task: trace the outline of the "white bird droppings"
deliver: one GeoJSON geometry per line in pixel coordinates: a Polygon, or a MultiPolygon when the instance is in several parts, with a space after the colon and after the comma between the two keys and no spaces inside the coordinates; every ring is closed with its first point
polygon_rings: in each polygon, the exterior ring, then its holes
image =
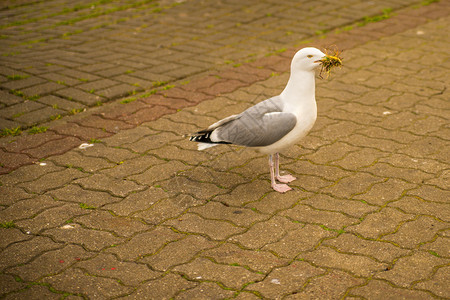
{"type": "Polygon", "coordinates": [[[94,144],[82,143],[78,148],[80,149],[84,149],[94,146],[94,144]]]}
{"type": "Polygon", "coordinates": [[[272,278],[271,283],[276,284],[281,284],[280,280],[278,279],[273,279],[272,278]]]}

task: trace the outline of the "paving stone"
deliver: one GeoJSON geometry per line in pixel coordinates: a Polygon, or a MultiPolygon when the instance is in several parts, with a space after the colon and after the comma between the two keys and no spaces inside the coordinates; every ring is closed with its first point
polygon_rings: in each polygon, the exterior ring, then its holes
{"type": "Polygon", "coordinates": [[[150,254],[154,254],[161,249],[170,242],[175,241],[181,239],[183,235],[172,230],[166,227],[158,227],[154,229],[154,230],[138,234],[132,237],[127,243],[119,245],[115,247],[110,248],[105,252],[116,254],[121,260],[132,261],[140,259],[150,254]]]}
{"type": "Polygon", "coordinates": [[[268,189],[264,187],[268,182],[260,180],[256,180],[249,183],[245,183],[240,185],[233,190],[230,194],[217,196],[215,199],[216,200],[227,205],[236,207],[243,206],[248,203],[255,201],[261,198],[268,189]],[[244,199],[243,196],[245,193],[246,197],[244,199]]]}
{"type": "Polygon", "coordinates": [[[449,274],[448,265],[447,267],[443,266],[444,267],[441,267],[435,272],[430,280],[425,281],[417,283],[414,287],[419,289],[423,289],[431,291],[431,292],[439,297],[443,297],[444,298],[448,297],[450,293],[449,289],[444,282],[448,282],[449,278],[449,274]]]}
{"type": "Polygon", "coordinates": [[[86,190],[75,184],[68,184],[61,188],[53,190],[48,192],[48,194],[57,199],[61,201],[68,201],[78,203],[83,203],[89,206],[98,207],[108,204],[119,202],[121,198],[113,196],[106,192],[86,190]]]}
{"type": "Polygon", "coordinates": [[[129,84],[134,86],[139,87],[146,89],[151,89],[153,86],[153,82],[139,78],[132,76],[134,74],[128,75],[124,75],[122,71],[119,76],[118,76],[113,77],[113,79],[120,82],[129,84]]]}
{"type": "Polygon", "coordinates": [[[391,263],[394,259],[405,255],[409,253],[409,251],[393,245],[387,242],[369,240],[361,238],[351,234],[340,234],[337,238],[325,240],[323,244],[328,245],[334,247],[341,253],[347,253],[352,254],[365,255],[376,259],[382,262],[387,263],[391,263]]]}
{"type": "Polygon", "coordinates": [[[15,300],[24,299],[37,299],[34,297],[43,297],[46,299],[55,299],[53,300],[59,299],[60,295],[51,291],[48,287],[44,286],[34,285],[33,286],[29,286],[25,289],[19,292],[7,295],[5,299],[17,299],[15,300]]]}
{"type": "Polygon", "coordinates": [[[83,141],[99,140],[99,139],[110,136],[112,134],[97,128],[88,127],[84,127],[74,123],[69,123],[64,125],[51,128],[59,134],[69,136],[73,136],[78,138],[83,141]]]}
{"type": "Polygon", "coordinates": [[[340,213],[321,210],[316,210],[309,207],[305,205],[296,205],[294,208],[283,211],[280,215],[286,216],[296,221],[304,223],[311,224],[324,225],[325,227],[337,230],[354,223],[358,220],[357,219],[348,217],[340,213]]]}
{"type": "Polygon", "coordinates": [[[194,282],[183,279],[182,276],[173,273],[169,273],[161,278],[154,280],[148,282],[139,286],[135,292],[127,298],[134,299],[141,299],[147,297],[158,299],[168,299],[175,296],[179,291],[188,290],[198,285],[194,282]]]}
{"type": "Polygon", "coordinates": [[[2,175],[1,181],[4,185],[9,186],[15,186],[19,183],[30,181],[34,180],[44,175],[52,172],[64,170],[62,169],[64,168],[56,166],[53,163],[49,162],[44,166],[35,164],[24,166],[19,169],[17,169],[10,173],[6,175],[2,175]]]}
{"type": "Polygon", "coordinates": [[[16,202],[10,206],[0,212],[0,218],[3,222],[7,222],[22,219],[29,218],[46,209],[59,206],[62,204],[57,202],[47,195],[43,195],[16,202]]]}
{"type": "Polygon", "coordinates": [[[0,91],[0,103],[2,103],[6,105],[6,106],[10,106],[21,102],[23,101],[23,98],[17,96],[6,92],[4,91],[0,91]]]}
{"type": "Polygon", "coordinates": [[[344,178],[340,180],[334,185],[328,188],[323,189],[323,192],[332,194],[338,197],[350,198],[357,195],[362,194],[368,190],[371,186],[375,184],[384,181],[380,178],[374,176],[370,174],[360,172],[348,177],[344,178]]]}
{"type": "Polygon", "coordinates": [[[432,255],[437,255],[442,257],[446,257],[450,256],[449,254],[450,250],[448,247],[448,238],[439,236],[436,239],[428,243],[422,244],[420,245],[420,249],[424,249],[428,250],[428,252],[434,254],[432,255]]]}
{"type": "Polygon", "coordinates": [[[81,89],[87,92],[94,91],[102,90],[102,89],[113,86],[117,84],[118,83],[114,81],[109,79],[99,79],[101,80],[91,81],[90,82],[78,85],[77,88],[81,89]]]}
{"type": "Polygon", "coordinates": [[[332,265],[336,268],[343,270],[360,277],[368,277],[377,273],[383,270],[387,267],[387,264],[380,263],[373,260],[365,256],[353,255],[340,253],[333,250],[329,248],[322,247],[315,250],[317,251],[305,253],[299,256],[299,259],[304,259],[322,267],[329,267],[332,265]]]}
{"type": "Polygon", "coordinates": [[[106,174],[112,177],[116,178],[120,178],[122,179],[132,175],[141,173],[147,169],[151,166],[160,163],[164,162],[156,158],[151,156],[142,156],[137,158],[121,161],[116,165],[114,167],[102,170],[101,173],[106,174]]]}
{"type": "Polygon", "coordinates": [[[48,121],[50,121],[52,117],[55,117],[64,113],[64,111],[62,110],[47,106],[37,110],[27,113],[26,113],[15,118],[13,119],[18,122],[19,122],[28,126],[31,126],[39,124],[48,121]]]}
{"type": "Polygon", "coordinates": [[[22,188],[17,187],[13,186],[0,185],[0,190],[3,196],[0,202],[1,205],[8,206],[18,201],[29,198],[33,197],[33,195],[25,192],[22,188]]]}
{"type": "Polygon", "coordinates": [[[143,108],[139,110],[133,114],[121,117],[120,119],[129,124],[131,124],[135,126],[151,121],[155,120],[165,115],[170,114],[175,112],[175,109],[171,109],[164,106],[152,106],[154,107],[149,107],[143,108]]]}
{"type": "Polygon", "coordinates": [[[93,211],[89,214],[86,214],[82,216],[76,217],[72,220],[87,227],[96,229],[109,231],[114,233],[118,236],[123,237],[129,237],[134,235],[138,232],[144,231],[152,228],[153,227],[144,224],[135,219],[123,217],[114,216],[110,213],[105,211],[93,211]]]}
{"type": "Polygon", "coordinates": [[[339,160],[332,163],[333,165],[337,165],[347,170],[351,170],[355,171],[362,168],[370,166],[378,160],[383,159],[383,156],[387,156],[387,154],[375,149],[364,149],[349,153],[343,158],[339,160]]]}
{"type": "Polygon", "coordinates": [[[85,156],[90,157],[94,157],[96,158],[101,157],[109,161],[119,165],[123,163],[126,159],[136,158],[138,155],[126,149],[110,147],[108,147],[100,143],[94,143],[94,146],[83,149],[77,150],[85,156]]]}
{"type": "Polygon", "coordinates": [[[240,266],[234,266],[222,265],[214,263],[208,259],[202,258],[198,258],[187,264],[178,266],[173,269],[184,274],[189,278],[192,279],[214,281],[220,282],[229,288],[241,289],[244,284],[257,280],[261,280],[264,276],[260,274],[253,273],[240,266]]]}
{"type": "Polygon", "coordinates": [[[310,299],[320,299],[324,297],[340,298],[344,296],[346,292],[349,287],[362,284],[364,280],[357,278],[353,277],[346,273],[338,270],[333,270],[323,276],[319,276],[310,280],[304,288],[299,292],[295,292],[285,298],[288,299],[297,299],[301,298],[310,299]]]}
{"type": "Polygon", "coordinates": [[[80,215],[86,213],[80,207],[79,205],[71,204],[59,206],[53,208],[49,208],[34,216],[32,218],[19,221],[16,222],[17,226],[29,232],[34,233],[38,233],[46,229],[59,226],[63,224],[75,216],[80,215]]]}
{"type": "Polygon", "coordinates": [[[162,188],[168,191],[170,195],[175,195],[180,193],[193,195],[194,198],[206,200],[210,198],[215,195],[226,193],[227,191],[226,189],[217,187],[216,185],[203,182],[199,182],[193,181],[183,176],[176,175],[172,178],[161,183],[162,188]]]}
{"type": "Polygon", "coordinates": [[[105,98],[109,100],[114,99],[121,97],[128,96],[126,95],[132,94],[136,91],[142,91],[143,89],[132,85],[126,84],[120,84],[115,86],[106,88],[98,91],[96,93],[105,98]]]}
{"type": "Polygon", "coordinates": [[[73,265],[79,261],[92,257],[92,253],[85,251],[82,247],[75,245],[68,245],[63,248],[48,251],[40,255],[29,264],[8,269],[11,273],[21,277],[24,281],[38,281],[49,275],[56,274],[73,265]]]}
{"type": "Polygon", "coordinates": [[[278,255],[282,257],[293,258],[297,256],[300,252],[309,251],[313,250],[324,238],[330,237],[334,235],[331,231],[326,231],[318,226],[312,225],[307,225],[302,228],[297,229],[290,231],[282,238],[278,241],[267,245],[262,248],[264,250],[268,250],[272,251],[278,255]]]}
{"type": "Polygon", "coordinates": [[[245,247],[255,249],[263,249],[264,246],[277,242],[289,232],[294,230],[298,230],[304,226],[298,223],[292,222],[285,218],[277,216],[267,221],[254,224],[249,230],[242,234],[232,237],[231,240],[238,242],[245,247]]]}
{"type": "MultiPolygon", "coordinates": [[[[297,201],[299,201],[308,195],[308,194],[302,191],[297,190],[293,190],[291,193],[283,195],[283,197],[279,197],[279,194],[274,192],[270,192],[266,195],[258,200],[247,203],[245,206],[263,214],[272,215],[280,211],[282,211],[292,207],[297,201]]],[[[215,198],[218,199],[223,199],[221,198],[215,198]]],[[[224,202],[221,200],[222,204],[224,202]]]]}
{"type": "Polygon", "coordinates": [[[32,149],[43,145],[43,144],[63,138],[63,137],[59,135],[52,132],[46,132],[46,134],[24,134],[19,137],[21,138],[14,139],[5,144],[4,147],[7,151],[14,153],[20,153],[29,149],[32,149]]]}
{"type": "Polygon", "coordinates": [[[194,299],[192,298],[201,299],[223,299],[231,297],[235,294],[233,291],[223,289],[218,285],[214,283],[202,282],[196,287],[187,290],[178,295],[176,299],[194,299]]]}
{"type": "Polygon", "coordinates": [[[194,181],[215,183],[215,184],[225,188],[230,188],[235,187],[246,182],[247,180],[238,174],[227,172],[219,172],[202,166],[198,166],[188,170],[180,172],[180,175],[185,176],[190,179],[194,181]]]}
{"type": "MultiPolygon", "coordinates": [[[[165,193],[166,199],[160,199],[156,204],[150,203],[145,204],[150,208],[132,215],[143,219],[147,223],[156,225],[162,223],[167,220],[178,217],[188,209],[200,205],[205,204],[205,200],[199,200],[195,198],[190,195],[184,194],[180,194],[174,197],[169,197],[169,194],[165,193]]],[[[162,195],[159,192],[158,195],[162,195]]]]}
{"type": "Polygon", "coordinates": [[[375,239],[383,235],[385,235],[395,231],[398,225],[408,220],[412,220],[414,216],[409,214],[401,213],[400,211],[390,208],[384,208],[379,212],[370,214],[366,216],[362,222],[356,225],[352,225],[346,228],[349,232],[357,233],[367,238],[373,238],[375,239]]]}
{"type": "Polygon", "coordinates": [[[334,182],[339,179],[347,176],[351,174],[351,173],[340,168],[335,166],[323,165],[319,165],[306,161],[296,161],[296,164],[290,164],[289,167],[291,169],[297,174],[308,175],[312,175],[329,180],[334,182]]]}
{"type": "Polygon", "coordinates": [[[188,235],[186,238],[169,243],[162,249],[153,255],[144,257],[141,261],[146,263],[156,270],[162,271],[166,271],[175,267],[189,262],[201,251],[205,251],[217,245],[217,243],[209,241],[205,238],[200,236],[188,235]]]}
{"type": "Polygon", "coordinates": [[[0,170],[0,174],[3,174],[8,173],[13,170],[20,166],[30,164],[34,162],[34,160],[28,156],[24,154],[12,153],[7,152],[0,149],[0,164],[1,162],[0,170]]]}
{"type": "Polygon", "coordinates": [[[40,97],[37,101],[44,104],[60,109],[67,111],[70,111],[74,109],[81,109],[85,106],[79,103],[67,100],[63,98],[52,95],[48,95],[46,96],[40,97]]]}
{"type": "Polygon", "coordinates": [[[308,205],[318,210],[322,210],[340,212],[353,217],[358,218],[363,216],[368,213],[376,211],[378,207],[369,205],[360,201],[336,199],[336,198],[326,195],[313,195],[315,196],[308,197],[302,200],[302,204],[308,205]]]}
{"type": "Polygon", "coordinates": [[[384,279],[389,281],[400,287],[410,287],[415,281],[427,279],[431,276],[435,267],[449,261],[447,260],[443,260],[429,253],[423,252],[417,252],[410,256],[403,257],[397,260],[392,268],[385,272],[376,274],[373,278],[380,279],[384,279]]]}
{"type": "Polygon", "coordinates": [[[91,106],[102,100],[102,98],[93,94],[91,94],[75,88],[70,87],[68,88],[61,89],[57,91],[56,90],[56,95],[62,97],[71,101],[74,101],[79,102],[85,105],[91,106]]]}
{"type": "Polygon", "coordinates": [[[56,289],[78,294],[79,293],[84,294],[88,293],[94,297],[98,298],[119,296],[128,294],[132,292],[132,288],[122,285],[112,278],[97,277],[86,275],[82,270],[75,268],[70,268],[62,273],[44,278],[44,282],[51,284],[56,289]],[[93,288],[96,291],[92,291],[93,288]]]}
{"type": "Polygon", "coordinates": [[[311,278],[318,275],[322,274],[326,271],[320,268],[314,267],[305,262],[299,261],[295,261],[286,266],[275,268],[263,281],[246,286],[246,290],[250,290],[257,291],[265,297],[274,299],[275,298],[280,298],[285,295],[291,294],[297,290],[311,278]]]}
{"type": "Polygon", "coordinates": [[[0,110],[0,116],[7,118],[13,119],[15,117],[14,116],[29,112],[45,107],[43,104],[38,103],[34,101],[29,101],[27,100],[20,103],[10,106],[7,107],[0,110]]]}
{"type": "Polygon", "coordinates": [[[248,227],[255,223],[259,221],[268,219],[268,217],[263,215],[258,214],[249,209],[242,208],[230,207],[224,205],[220,203],[211,201],[205,205],[201,206],[193,207],[190,212],[196,213],[207,219],[220,219],[227,220],[232,223],[241,226],[248,227]],[[240,217],[236,219],[236,215],[240,215],[240,217]]]}
{"type": "Polygon", "coordinates": [[[74,181],[85,189],[108,192],[117,197],[124,197],[128,195],[133,192],[139,191],[145,189],[145,186],[139,185],[132,181],[124,179],[118,179],[104,175],[97,174],[87,177],[74,181]]]}
{"type": "Polygon", "coordinates": [[[373,165],[365,169],[365,171],[369,172],[377,176],[381,177],[402,179],[407,181],[411,183],[421,183],[428,179],[432,178],[434,176],[432,175],[416,169],[399,168],[389,164],[380,162],[373,165]]]}
{"type": "Polygon", "coordinates": [[[14,228],[0,228],[0,235],[2,236],[2,240],[0,242],[0,248],[3,249],[7,247],[9,245],[13,243],[22,241],[27,240],[32,238],[32,236],[23,233],[20,229],[14,228]]]}
{"type": "Polygon", "coordinates": [[[3,270],[8,267],[19,265],[27,262],[37,255],[49,250],[61,248],[61,244],[57,244],[49,238],[41,236],[38,236],[31,239],[11,244],[1,251],[0,264],[0,268],[3,270]]]}
{"type": "Polygon", "coordinates": [[[124,284],[128,286],[137,286],[142,282],[154,279],[162,275],[162,273],[154,271],[144,264],[118,261],[114,255],[101,253],[94,258],[82,261],[77,264],[77,267],[84,269],[90,274],[96,276],[114,278],[121,281],[124,284]]]}
{"type": "Polygon", "coordinates": [[[202,251],[202,257],[211,258],[221,264],[234,265],[238,265],[246,267],[258,272],[268,273],[272,268],[288,264],[289,260],[284,258],[279,257],[268,251],[258,251],[246,250],[232,243],[224,243],[220,247],[209,249],[202,251]]]}
{"type": "Polygon", "coordinates": [[[22,183],[18,186],[25,188],[24,189],[34,193],[42,194],[46,191],[54,189],[65,185],[69,183],[78,178],[81,178],[87,175],[76,169],[69,168],[62,171],[58,172],[49,173],[44,175],[38,179],[33,181],[22,183]]]}
{"type": "Polygon", "coordinates": [[[164,164],[157,164],[152,166],[141,174],[133,175],[128,177],[128,179],[133,180],[137,182],[142,185],[147,185],[151,186],[158,182],[175,176],[182,171],[191,168],[178,161],[170,161],[164,164]]]}
{"type": "Polygon", "coordinates": [[[103,141],[107,146],[114,147],[120,146],[124,144],[131,144],[135,142],[144,136],[152,134],[155,134],[156,132],[144,126],[140,126],[135,128],[127,130],[122,130],[116,134],[112,136],[103,139],[103,141]]]}
{"type": "Polygon", "coordinates": [[[7,128],[12,129],[23,126],[23,125],[16,121],[14,121],[8,120],[4,118],[0,118],[0,128],[5,129],[7,128]]]}
{"type": "Polygon", "coordinates": [[[436,187],[428,185],[422,185],[416,189],[409,191],[408,190],[408,194],[418,197],[421,199],[432,202],[442,203],[446,203],[449,198],[450,194],[449,190],[444,190],[438,187],[436,187]]]}
{"type": "Polygon", "coordinates": [[[115,133],[119,132],[122,129],[127,129],[132,127],[134,127],[130,125],[118,120],[111,120],[102,118],[98,116],[88,116],[76,122],[78,122],[80,126],[97,128],[106,131],[106,132],[115,133]]]}
{"type": "Polygon", "coordinates": [[[394,287],[388,283],[380,280],[371,280],[367,285],[353,289],[351,290],[350,294],[355,296],[364,297],[370,297],[374,299],[402,299],[400,298],[409,299],[435,299],[430,295],[423,291],[411,290],[400,288],[394,287]]]}
{"type": "Polygon", "coordinates": [[[66,86],[52,82],[47,82],[45,83],[36,85],[22,90],[24,94],[29,96],[42,95],[48,94],[54,92],[63,88],[66,86]]]}
{"type": "Polygon", "coordinates": [[[370,190],[365,193],[358,195],[354,196],[355,199],[360,199],[365,201],[371,204],[381,206],[388,202],[399,199],[406,191],[416,186],[415,185],[407,183],[401,180],[393,179],[389,179],[384,182],[378,183],[372,186],[370,190]]]}
{"type": "Polygon", "coordinates": [[[55,164],[63,166],[70,168],[76,168],[85,172],[94,172],[102,169],[109,168],[116,165],[102,158],[91,157],[80,154],[79,152],[72,151],[58,156],[52,156],[51,159],[55,164]]]}
{"type": "Polygon", "coordinates": [[[436,220],[431,217],[421,216],[414,220],[413,220],[404,224],[394,233],[383,236],[383,239],[393,242],[403,247],[408,248],[413,248],[417,245],[426,242],[432,241],[435,235],[442,229],[447,228],[446,223],[436,220]]]}
{"type": "Polygon", "coordinates": [[[130,97],[124,99],[119,102],[116,102],[103,108],[98,108],[103,111],[99,115],[106,119],[113,120],[115,119],[126,118],[142,109],[148,108],[152,106],[150,106],[144,103],[145,102],[137,97],[130,96],[130,97]]]}
{"type": "Polygon", "coordinates": [[[99,251],[105,248],[110,247],[122,241],[123,239],[117,237],[106,231],[95,230],[91,229],[87,229],[82,227],[78,224],[74,223],[70,223],[60,227],[46,230],[43,233],[43,235],[52,237],[52,239],[62,242],[67,243],[79,244],[84,248],[90,251],[99,251]]]}
{"type": "Polygon", "coordinates": [[[6,83],[2,83],[1,86],[8,89],[13,90],[18,90],[31,86],[44,83],[46,81],[43,79],[38,77],[32,76],[27,78],[19,80],[10,81],[6,83]]]}
{"type": "Polygon", "coordinates": [[[80,81],[78,80],[62,74],[51,72],[53,73],[42,74],[39,76],[47,79],[62,85],[68,85],[72,86],[76,85],[80,83],[80,81]]]}
{"type": "Polygon", "coordinates": [[[1,274],[0,277],[1,278],[0,283],[0,295],[2,295],[25,288],[26,284],[22,282],[17,282],[13,276],[9,275],[1,274]]]}
{"type": "MultiPolygon", "coordinates": [[[[104,208],[112,211],[114,214],[122,216],[127,216],[132,215],[141,217],[149,223],[153,223],[145,217],[145,213],[143,211],[148,209],[155,203],[164,198],[168,198],[168,194],[160,188],[151,187],[145,191],[141,191],[134,193],[132,193],[121,201],[119,202],[105,205],[104,208]]],[[[150,213],[149,215],[153,217],[154,215],[150,213]]]]}
{"type": "Polygon", "coordinates": [[[213,240],[218,240],[218,241],[227,239],[229,237],[238,233],[242,233],[245,229],[241,227],[234,226],[229,223],[225,221],[219,220],[210,220],[202,218],[195,214],[190,214],[188,213],[176,219],[166,221],[164,224],[173,226],[173,227],[182,232],[201,234],[207,235],[209,237],[213,240]]]}
{"type": "Polygon", "coordinates": [[[303,156],[305,158],[312,161],[317,164],[325,164],[329,162],[341,159],[350,152],[357,150],[357,148],[343,143],[339,143],[337,144],[327,145],[322,147],[317,151],[312,154],[308,154],[303,156]]]}
{"type": "Polygon", "coordinates": [[[73,137],[65,137],[65,138],[53,140],[35,148],[24,150],[23,152],[31,156],[39,159],[48,157],[52,155],[56,155],[64,153],[68,151],[81,144],[81,140],[77,138],[73,137]]]}
{"type": "Polygon", "coordinates": [[[172,133],[168,132],[161,132],[163,133],[149,135],[144,137],[139,140],[129,144],[122,144],[121,146],[132,150],[136,152],[143,153],[151,149],[158,149],[172,141],[177,139],[181,139],[172,133]]]}

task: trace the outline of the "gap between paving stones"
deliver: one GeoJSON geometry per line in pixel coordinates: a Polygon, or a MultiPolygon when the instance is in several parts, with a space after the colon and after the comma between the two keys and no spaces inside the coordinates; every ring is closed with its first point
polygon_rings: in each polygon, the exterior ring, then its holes
{"type": "MultiPolygon", "coordinates": [[[[268,78],[274,73],[284,73],[288,71],[291,58],[297,49],[291,49],[233,68],[227,69],[211,74],[206,77],[194,79],[185,85],[180,85],[168,90],[161,91],[154,95],[138,99],[126,104],[112,103],[103,107],[91,108],[88,112],[69,117],[44,125],[50,127],[47,132],[28,136],[24,132],[21,136],[1,138],[0,148],[0,174],[5,174],[23,165],[35,163],[45,158],[53,155],[62,154],[78,146],[82,143],[96,140],[113,135],[123,129],[129,129],[145,122],[155,120],[167,114],[174,113],[178,110],[195,105],[201,102],[268,78]]],[[[419,8],[407,8],[396,11],[394,15],[387,19],[379,22],[367,24],[363,27],[356,27],[350,31],[328,34],[324,37],[306,44],[321,47],[327,47],[334,45],[343,50],[353,48],[369,41],[401,32],[411,27],[415,27],[442,16],[448,14],[449,7],[445,0],[419,8]]]]}

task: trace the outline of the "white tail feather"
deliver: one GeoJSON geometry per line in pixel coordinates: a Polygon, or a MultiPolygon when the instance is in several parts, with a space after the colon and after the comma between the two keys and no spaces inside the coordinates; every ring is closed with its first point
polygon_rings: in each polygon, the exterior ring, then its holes
{"type": "Polygon", "coordinates": [[[212,147],[217,146],[218,144],[202,143],[198,143],[198,150],[202,150],[212,147]]]}

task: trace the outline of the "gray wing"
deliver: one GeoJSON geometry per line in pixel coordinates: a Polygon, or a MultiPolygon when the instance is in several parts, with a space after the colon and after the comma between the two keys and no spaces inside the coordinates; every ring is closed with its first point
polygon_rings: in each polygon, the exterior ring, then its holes
{"type": "Polygon", "coordinates": [[[297,120],[295,115],[291,113],[282,112],[281,98],[275,97],[264,101],[250,108],[238,115],[232,120],[214,130],[218,139],[222,141],[249,147],[259,147],[271,145],[279,140],[283,137],[295,127],[297,120]]]}

